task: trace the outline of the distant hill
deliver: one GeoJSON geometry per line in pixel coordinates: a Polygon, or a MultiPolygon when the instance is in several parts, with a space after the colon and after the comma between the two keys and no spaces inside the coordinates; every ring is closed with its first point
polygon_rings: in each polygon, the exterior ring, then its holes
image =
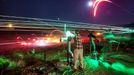
{"type": "Polygon", "coordinates": [[[116,26],[123,27],[134,28],[134,23],[129,23],[131,24],[114,24],[110,26],[116,26]]]}
{"type": "Polygon", "coordinates": [[[113,25],[114,26],[118,26],[125,27],[134,28],[134,23],[129,23],[131,24],[125,24],[113,25]]]}
{"type": "Polygon", "coordinates": [[[134,23],[129,23],[131,24],[122,25],[125,27],[127,27],[134,28],[134,23]]]}

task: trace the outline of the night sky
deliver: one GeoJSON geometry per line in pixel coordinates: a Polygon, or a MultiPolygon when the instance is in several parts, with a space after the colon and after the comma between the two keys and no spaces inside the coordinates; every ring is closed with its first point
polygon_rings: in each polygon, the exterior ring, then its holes
{"type": "Polygon", "coordinates": [[[101,3],[101,4],[97,13],[97,16],[95,17],[93,17],[93,9],[87,5],[87,2],[90,0],[0,0],[0,15],[10,15],[15,16],[32,17],[38,18],[51,19],[55,19],[59,18],[61,20],[71,21],[80,22],[94,23],[101,24],[122,24],[133,23],[134,21],[134,0],[110,0],[115,4],[106,3],[108,2],[101,3]],[[119,7],[115,5],[119,5],[121,7],[119,7]]]}

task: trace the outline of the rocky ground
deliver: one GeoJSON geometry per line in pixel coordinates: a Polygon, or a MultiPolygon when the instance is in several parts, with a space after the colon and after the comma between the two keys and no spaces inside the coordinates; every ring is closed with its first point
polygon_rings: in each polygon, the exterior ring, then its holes
{"type": "Polygon", "coordinates": [[[30,52],[26,53],[15,53],[11,55],[7,56],[1,56],[0,59],[1,75],[134,75],[134,55],[126,53],[128,54],[121,52],[123,53],[113,53],[115,52],[107,53],[99,53],[98,55],[98,59],[96,60],[94,60],[94,56],[92,55],[85,55],[84,58],[84,68],[83,70],[73,71],[72,67],[69,66],[66,61],[66,52],[64,49],[63,51],[51,52],[47,52],[50,54],[46,54],[46,57],[45,57],[43,52],[35,52],[34,54],[30,52]]]}

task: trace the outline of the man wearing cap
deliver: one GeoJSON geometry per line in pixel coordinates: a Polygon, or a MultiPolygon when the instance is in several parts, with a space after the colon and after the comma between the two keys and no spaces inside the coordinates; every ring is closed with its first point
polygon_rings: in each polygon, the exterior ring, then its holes
{"type": "Polygon", "coordinates": [[[74,52],[74,68],[73,66],[74,70],[78,70],[78,65],[77,67],[78,58],[80,63],[80,68],[83,69],[83,47],[81,37],[78,30],[77,32],[76,30],[76,34],[74,40],[75,47],[74,52]]]}

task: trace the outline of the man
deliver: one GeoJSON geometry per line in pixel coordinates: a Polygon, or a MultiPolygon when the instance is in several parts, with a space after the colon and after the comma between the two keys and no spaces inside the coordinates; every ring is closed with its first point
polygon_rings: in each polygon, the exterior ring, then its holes
{"type": "Polygon", "coordinates": [[[92,48],[93,46],[93,50],[96,51],[96,48],[94,40],[94,39],[97,37],[93,35],[93,32],[90,32],[88,36],[90,41],[90,54],[92,52],[92,48]]]}
{"type": "Polygon", "coordinates": [[[80,68],[83,69],[83,47],[81,37],[78,30],[77,32],[76,30],[76,35],[74,39],[75,48],[74,51],[74,70],[78,70],[78,65],[77,67],[78,58],[80,63],[80,68]]]}
{"type": "Polygon", "coordinates": [[[90,55],[92,52],[92,46],[93,48],[93,56],[95,56],[96,61],[97,59],[97,55],[96,46],[94,40],[96,37],[97,36],[93,35],[93,32],[90,32],[88,36],[90,41],[90,55]]]}

